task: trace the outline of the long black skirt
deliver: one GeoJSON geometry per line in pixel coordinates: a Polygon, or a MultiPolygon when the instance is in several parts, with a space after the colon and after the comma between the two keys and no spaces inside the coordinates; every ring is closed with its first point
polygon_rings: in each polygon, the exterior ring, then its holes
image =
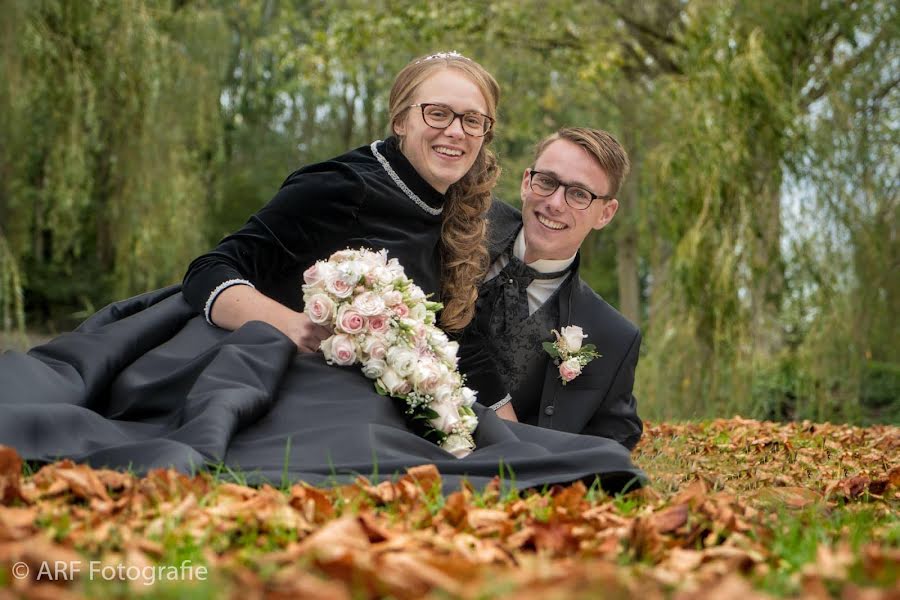
{"type": "Polygon", "coordinates": [[[13,447],[24,459],[41,463],[67,457],[96,467],[127,468],[141,474],[153,468],[171,467],[190,474],[212,466],[239,473],[252,483],[302,481],[317,485],[345,483],[360,475],[380,481],[404,472],[407,467],[434,463],[442,474],[445,492],[457,488],[463,479],[481,488],[497,475],[520,489],[581,480],[591,483],[597,476],[607,492],[641,486],[646,476],[632,464],[628,450],[614,440],[566,433],[501,420],[490,410],[475,404],[479,425],[475,433],[476,451],[460,460],[413,432],[395,400],[378,395],[357,367],[328,366],[320,354],[297,354],[293,343],[279,331],[263,322],[250,322],[233,333],[210,326],[187,305],[177,285],[112,304],[91,317],[78,328],[24,354],[10,351],[0,355],[0,444],[13,447]]]}

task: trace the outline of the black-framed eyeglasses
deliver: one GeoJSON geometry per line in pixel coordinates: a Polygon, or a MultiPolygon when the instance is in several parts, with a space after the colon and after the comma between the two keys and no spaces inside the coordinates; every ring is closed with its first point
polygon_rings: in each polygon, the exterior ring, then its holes
{"type": "Polygon", "coordinates": [[[564,197],[567,204],[573,208],[584,210],[588,208],[595,199],[610,200],[612,196],[595,194],[581,186],[562,183],[552,175],[538,171],[532,168],[528,170],[531,189],[540,196],[550,197],[560,187],[564,187],[564,197]]]}
{"type": "Polygon", "coordinates": [[[495,121],[492,117],[473,111],[458,114],[446,105],[434,103],[411,104],[409,108],[421,108],[423,119],[428,126],[437,129],[446,129],[459,117],[464,133],[474,137],[482,137],[490,131],[495,121]]]}

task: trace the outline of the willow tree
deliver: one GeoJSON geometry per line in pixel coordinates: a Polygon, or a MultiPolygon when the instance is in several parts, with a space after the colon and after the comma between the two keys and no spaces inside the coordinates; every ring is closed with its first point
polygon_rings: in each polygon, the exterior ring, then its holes
{"type": "MultiPolygon", "coordinates": [[[[669,54],[685,74],[656,79],[655,117],[665,136],[648,154],[647,171],[654,180],[653,193],[644,200],[643,224],[652,273],[649,339],[653,357],[644,364],[644,382],[664,414],[752,410],[765,413],[768,408],[748,406],[756,380],[785,352],[784,300],[786,289],[782,223],[784,176],[807,139],[806,119],[826,77],[840,81],[842,59],[834,54],[834,47],[851,43],[862,21],[876,10],[872,5],[834,2],[782,4],[750,2],[688,2],[679,21],[684,25],[669,54]],[[682,397],[679,406],[665,407],[664,400],[674,395],[682,397]]],[[[853,55],[865,56],[866,46],[853,44],[853,55]]]]}
{"type": "MultiPolygon", "coordinates": [[[[218,157],[218,106],[222,65],[217,47],[223,44],[225,30],[217,14],[189,5],[174,9],[171,2],[49,0],[38,2],[3,0],[2,13],[12,16],[2,48],[4,73],[2,136],[7,142],[2,158],[3,180],[0,206],[7,257],[0,265],[5,282],[16,272],[26,274],[21,283],[30,305],[49,317],[50,307],[59,303],[88,311],[110,299],[177,281],[189,259],[204,247],[202,224],[216,186],[213,175],[218,157]]],[[[0,286],[9,295],[12,286],[0,286]]]]}

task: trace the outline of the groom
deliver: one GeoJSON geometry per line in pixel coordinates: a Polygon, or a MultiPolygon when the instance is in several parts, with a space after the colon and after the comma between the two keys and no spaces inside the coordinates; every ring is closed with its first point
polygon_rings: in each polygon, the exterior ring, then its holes
{"type": "Polygon", "coordinates": [[[632,449],[643,432],[632,391],[641,338],[638,329],[594,292],[579,276],[579,248],[591,230],[600,230],[612,220],[619,206],[615,197],[630,167],[626,152],[614,138],[604,131],[585,128],[566,128],[544,139],[536,148],[533,167],[525,170],[521,184],[522,211],[495,200],[489,214],[489,248],[491,264],[480,292],[473,324],[494,361],[509,396],[491,406],[500,417],[558,430],[608,437],[632,449]],[[594,344],[600,356],[590,361],[580,374],[563,386],[560,370],[542,346],[542,342],[556,340],[551,331],[572,325],[583,328],[585,344],[594,344]]]}

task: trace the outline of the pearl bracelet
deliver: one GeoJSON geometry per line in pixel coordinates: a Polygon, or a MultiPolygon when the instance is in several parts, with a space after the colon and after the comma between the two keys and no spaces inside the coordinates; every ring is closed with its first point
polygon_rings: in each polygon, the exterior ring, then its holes
{"type": "Polygon", "coordinates": [[[255,286],[250,281],[243,279],[231,279],[223,282],[216,287],[211,293],[204,307],[204,315],[207,322],[211,325],[216,326],[216,324],[211,321],[211,310],[214,302],[219,295],[226,289],[235,285],[247,285],[255,289],[255,286]]]}

